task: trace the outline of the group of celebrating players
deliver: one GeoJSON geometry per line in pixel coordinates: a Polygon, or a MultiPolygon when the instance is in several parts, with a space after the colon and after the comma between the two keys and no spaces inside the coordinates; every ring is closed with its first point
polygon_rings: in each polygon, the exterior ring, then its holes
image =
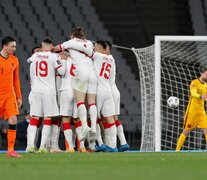
{"type": "Polygon", "coordinates": [[[74,136],[79,141],[79,152],[86,152],[85,144],[89,144],[87,148],[93,151],[103,151],[110,152],[127,151],[129,147],[126,141],[122,125],[118,118],[120,111],[120,94],[115,83],[116,68],[114,59],[110,52],[112,47],[110,42],[101,40],[95,42],[95,46],[91,41],[87,40],[81,27],[74,27],[70,33],[70,40],[53,47],[53,43],[50,38],[46,38],[42,43],[40,48],[36,50],[28,60],[30,64],[31,91],[29,97],[31,119],[27,131],[27,146],[26,151],[30,153],[37,152],[61,152],[58,143],[60,127],[61,123],[65,138],[68,152],[75,152],[74,136]],[[38,130],[42,123],[43,118],[43,124],[41,137],[41,141],[39,149],[36,148],[36,142],[38,130]],[[117,148],[117,135],[120,142],[119,148],[117,148]],[[72,126],[75,125],[75,133],[73,133],[72,126]]]}

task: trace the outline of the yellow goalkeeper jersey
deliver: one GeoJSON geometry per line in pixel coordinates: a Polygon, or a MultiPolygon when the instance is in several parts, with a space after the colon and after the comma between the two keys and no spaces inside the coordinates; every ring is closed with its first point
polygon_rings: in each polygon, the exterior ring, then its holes
{"type": "Polygon", "coordinates": [[[200,82],[200,80],[198,79],[196,79],[192,81],[190,85],[190,98],[188,103],[187,110],[185,110],[189,113],[203,114],[206,113],[205,110],[204,104],[204,100],[200,98],[201,96],[202,95],[207,94],[207,84],[205,83],[200,82]]]}

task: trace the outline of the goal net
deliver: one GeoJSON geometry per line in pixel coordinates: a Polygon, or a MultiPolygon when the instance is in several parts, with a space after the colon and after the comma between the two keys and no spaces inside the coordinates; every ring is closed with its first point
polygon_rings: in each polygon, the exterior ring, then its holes
{"type": "MultiPolygon", "coordinates": [[[[207,67],[207,37],[187,36],[155,36],[155,45],[139,49],[133,49],[137,59],[139,69],[141,89],[142,119],[142,132],[141,151],[175,150],[178,138],[183,129],[183,119],[185,111],[189,98],[189,86],[191,81],[199,76],[199,73],[202,67],[207,67]],[[180,102],[179,107],[172,109],[167,106],[167,99],[171,96],[175,96],[179,98],[180,102]]],[[[199,150],[204,149],[206,144],[204,136],[200,129],[194,129],[188,136],[183,146],[183,150],[199,150]]]]}

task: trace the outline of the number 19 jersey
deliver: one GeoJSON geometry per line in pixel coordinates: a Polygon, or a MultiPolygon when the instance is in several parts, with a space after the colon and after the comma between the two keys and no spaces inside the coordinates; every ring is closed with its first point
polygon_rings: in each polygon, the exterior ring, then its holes
{"type": "Polygon", "coordinates": [[[50,52],[48,51],[42,51],[44,52],[39,52],[34,54],[31,58],[32,60],[31,69],[31,73],[33,73],[32,87],[32,91],[35,92],[52,94],[56,94],[55,79],[55,70],[57,70],[61,68],[62,66],[60,59],[58,55],[50,52]]]}

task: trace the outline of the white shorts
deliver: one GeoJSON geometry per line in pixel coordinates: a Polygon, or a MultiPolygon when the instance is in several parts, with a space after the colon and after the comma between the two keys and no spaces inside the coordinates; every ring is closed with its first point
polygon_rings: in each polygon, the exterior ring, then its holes
{"type": "Polygon", "coordinates": [[[111,91],[104,91],[98,90],[97,93],[97,99],[96,97],[97,105],[98,116],[100,119],[102,114],[104,118],[105,117],[116,115],[115,114],[115,109],[112,95],[111,91]]]}
{"type": "Polygon", "coordinates": [[[72,76],[72,85],[73,89],[77,90],[78,91],[86,93],[88,88],[88,84],[90,76],[90,70],[88,69],[91,69],[86,66],[81,67],[77,66],[79,67],[76,66],[75,68],[77,68],[74,71],[75,76],[72,76]]]}
{"type": "Polygon", "coordinates": [[[60,94],[61,80],[61,76],[57,76],[56,74],[56,80],[55,78],[56,82],[56,86],[57,100],[58,106],[60,109],[60,94]]]}
{"type": "Polygon", "coordinates": [[[113,86],[112,88],[112,92],[113,98],[115,109],[115,115],[119,115],[120,113],[120,93],[117,87],[118,86],[113,86]]]}
{"type": "Polygon", "coordinates": [[[94,69],[92,69],[90,73],[89,81],[88,84],[88,88],[87,93],[90,94],[96,94],[97,92],[97,79],[94,69]]]}
{"type": "Polygon", "coordinates": [[[28,99],[30,106],[33,98],[33,95],[32,90],[29,94],[28,99]]]}
{"type": "Polygon", "coordinates": [[[73,89],[72,88],[67,90],[62,90],[60,93],[60,115],[63,116],[72,116],[73,112],[74,104],[75,100],[74,99],[73,89]]]}
{"type": "Polygon", "coordinates": [[[31,97],[32,95],[32,100],[30,105],[30,114],[34,116],[41,117],[49,117],[58,116],[59,114],[57,103],[56,94],[50,94],[42,93],[32,92],[31,97]]]}

